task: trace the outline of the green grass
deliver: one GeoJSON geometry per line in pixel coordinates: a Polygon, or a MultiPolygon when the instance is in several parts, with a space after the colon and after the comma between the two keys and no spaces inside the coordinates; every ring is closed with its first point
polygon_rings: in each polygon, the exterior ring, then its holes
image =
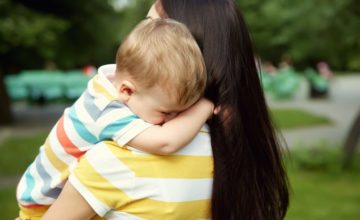
{"type": "MultiPolygon", "coordinates": [[[[357,161],[352,168],[346,171],[342,171],[340,162],[341,156],[338,150],[319,148],[314,154],[312,150],[294,150],[290,160],[286,160],[290,182],[292,187],[290,206],[285,220],[355,220],[359,219],[360,213],[360,154],[356,155],[355,161],[357,161]]],[[[17,205],[15,199],[15,187],[0,189],[0,207],[1,219],[13,219],[18,213],[17,205]]]]}
{"type": "Polygon", "coordinates": [[[286,220],[339,220],[343,219],[350,220],[358,220],[360,216],[360,172],[326,173],[328,172],[292,170],[288,172],[293,191],[291,198],[290,208],[287,215],[286,220]]]}
{"type": "Polygon", "coordinates": [[[286,220],[343,220],[341,219],[352,220],[359,219],[360,213],[360,153],[354,155],[354,159],[351,167],[346,170],[342,170],[342,153],[340,149],[333,146],[321,146],[312,148],[303,148],[292,149],[291,156],[285,160],[292,189],[290,207],[287,215],[286,220]]]}
{"type": "Polygon", "coordinates": [[[38,134],[31,137],[10,138],[0,143],[0,152],[1,150],[0,159],[0,176],[10,176],[19,175],[24,172],[26,168],[34,159],[38,153],[40,145],[45,142],[46,134],[38,134]]]}
{"type": "Polygon", "coordinates": [[[281,129],[291,129],[295,128],[306,127],[331,124],[331,121],[327,118],[323,116],[317,115],[300,109],[296,109],[286,108],[282,109],[278,108],[280,109],[273,109],[271,110],[271,114],[276,125],[278,127],[281,129]]]}
{"type": "Polygon", "coordinates": [[[15,219],[18,215],[18,208],[17,203],[15,197],[15,187],[10,187],[12,188],[0,188],[0,207],[1,219],[7,220],[11,220],[15,219]]]}
{"type": "MultiPolygon", "coordinates": [[[[39,150],[39,146],[43,143],[46,137],[46,134],[43,133],[28,137],[10,138],[0,143],[0,148],[1,152],[0,157],[0,178],[3,177],[19,176],[23,173],[28,165],[33,161],[39,150]]],[[[15,198],[15,194],[16,182],[13,187],[0,188],[0,211],[1,215],[0,219],[9,220],[15,219],[18,214],[18,210],[17,203],[15,198]]]]}

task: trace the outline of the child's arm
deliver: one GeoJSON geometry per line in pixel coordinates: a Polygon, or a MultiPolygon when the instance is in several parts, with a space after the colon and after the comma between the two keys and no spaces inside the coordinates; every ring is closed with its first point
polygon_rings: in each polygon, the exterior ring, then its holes
{"type": "Polygon", "coordinates": [[[128,144],[129,145],[143,151],[156,154],[165,155],[170,154],[175,152],[189,143],[198,133],[201,128],[205,123],[208,118],[213,114],[214,108],[214,104],[204,98],[203,98],[188,109],[182,112],[177,116],[173,119],[167,122],[162,125],[155,125],[150,127],[141,133],[131,140],[128,144]]]}

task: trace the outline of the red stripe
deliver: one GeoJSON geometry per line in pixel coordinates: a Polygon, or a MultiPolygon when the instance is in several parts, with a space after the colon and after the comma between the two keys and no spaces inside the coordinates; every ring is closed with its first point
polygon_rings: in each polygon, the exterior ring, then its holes
{"type": "Polygon", "coordinates": [[[22,207],[27,208],[37,208],[46,207],[46,205],[33,204],[29,205],[25,205],[21,204],[22,207]]]}
{"type": "Polygon", "coordinates": [[[84,151],[80,151],[71,141],[68,137],[65,131],[64,126],[64,114],[60,119],[57,125],[56,131],[57,137],[60,143],[66,152],[71,155],[77,158],[78,159],[85,153],[84,151]]]}

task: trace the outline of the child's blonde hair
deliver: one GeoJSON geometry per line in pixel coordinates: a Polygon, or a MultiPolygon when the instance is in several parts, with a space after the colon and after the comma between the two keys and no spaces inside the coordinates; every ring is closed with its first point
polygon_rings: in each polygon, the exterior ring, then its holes
{"type": "Polygon", "coordinates": [[[202,54],[195,40],[185,25],[171,19],[146,19],[138,24],[122,43],[118,50],[116,60],[116,71],[117,77],[128,76],[139,86],[143,88],[150,88],[154,86],[159,86],[180,104],[185,105],[200,98],[204,91],[206,83],[206,70],[202,54]]]}

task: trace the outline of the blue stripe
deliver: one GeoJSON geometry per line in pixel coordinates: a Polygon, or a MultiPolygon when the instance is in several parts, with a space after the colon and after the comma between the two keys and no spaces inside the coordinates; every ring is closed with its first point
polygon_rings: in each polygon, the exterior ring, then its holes
{"type": "MultiPolygon", "coordinates": [[[[88,113],[92,118],[95,122],[100,115],[101,113],[101,111],[95,104],[95,98],[90,94],[88,90],[87,90],[83,93],[84,97],[84,103],[83,103],[85,108],[88,113]]],[[[81,104],[80,102],[79,104],[81,104]]]]}
{"type": "Polygon", "coordinates": [[[34,176],[30,174],[30,167],[35,166],[37,171],[39,174],[44,183],[40,191],[41,191],[42,195],[55,199],[58,197],[62,189],[57,187],[55,188],[51,188],[50,183],[51,185],[51,178],[43,167],[40,156],[41,155],[37,156],[35,160],[29,167],[26,171],[24,175],[25,180],[26,182],[26,186],[25,190],[21,196],[19,200],[34,204],[38,204],[38,202],[34,200],[34,199],[31,194],[34,189],[36,184],[40,184],[39,180],[35,180],[34,176]]]}
{"type": "Polygon", "coordinates": [[[44,184],[41,189],[41,193],[46,196],[52,198],[56,199],[62,190],[59,188],[52,188],[50,184],[51,184],[51,177],[45,170],[41,160],[41,157],[40,157],[35,161],[36,167],[36,168],[40,176],[44,183],[44,184]]]}
{"type": "Polygon", "coordinates": [[[76,113],[75,108],[74,106],[69,109],[69,116],[72,122],[75,129],[81,137],[83,139],[89,143],[94,143],[94,144],[98,142],[98,140],[84,125],[79,119],[76,113]]]}
{"type": "Polygon", "coordinates": [[[30,166],[26,171],[24,175],[25,180],[26,182],[26,186],[25,190],[21,196],[21,201],[26,201],[27,203],[31,203],[36,204],[36,201],[34,201],[31,195],[32,190],[33,191],[35,184],[35,182],[33,177],[30,173],[30,166]]]}
{"type": "Polygon", "coordinates": [[[115,133],[116,133],[135,120],[139,118],[139,117],[135,115],[130,115],[132,116],[125,117],[111,123],[104,128],[101,132],[99,136],[99,139],[102,140],[111,139],[113,138],[115,133]]]}
{"type": "Polygon", "coordinates": [[[109,103],[106,107],[101,114],[101,116],[103,116],[110,112],[114,111],[112,110],[117,110],[130,111],[128,107],[125,105],[117,101],[113,101],[109,103]]]}

